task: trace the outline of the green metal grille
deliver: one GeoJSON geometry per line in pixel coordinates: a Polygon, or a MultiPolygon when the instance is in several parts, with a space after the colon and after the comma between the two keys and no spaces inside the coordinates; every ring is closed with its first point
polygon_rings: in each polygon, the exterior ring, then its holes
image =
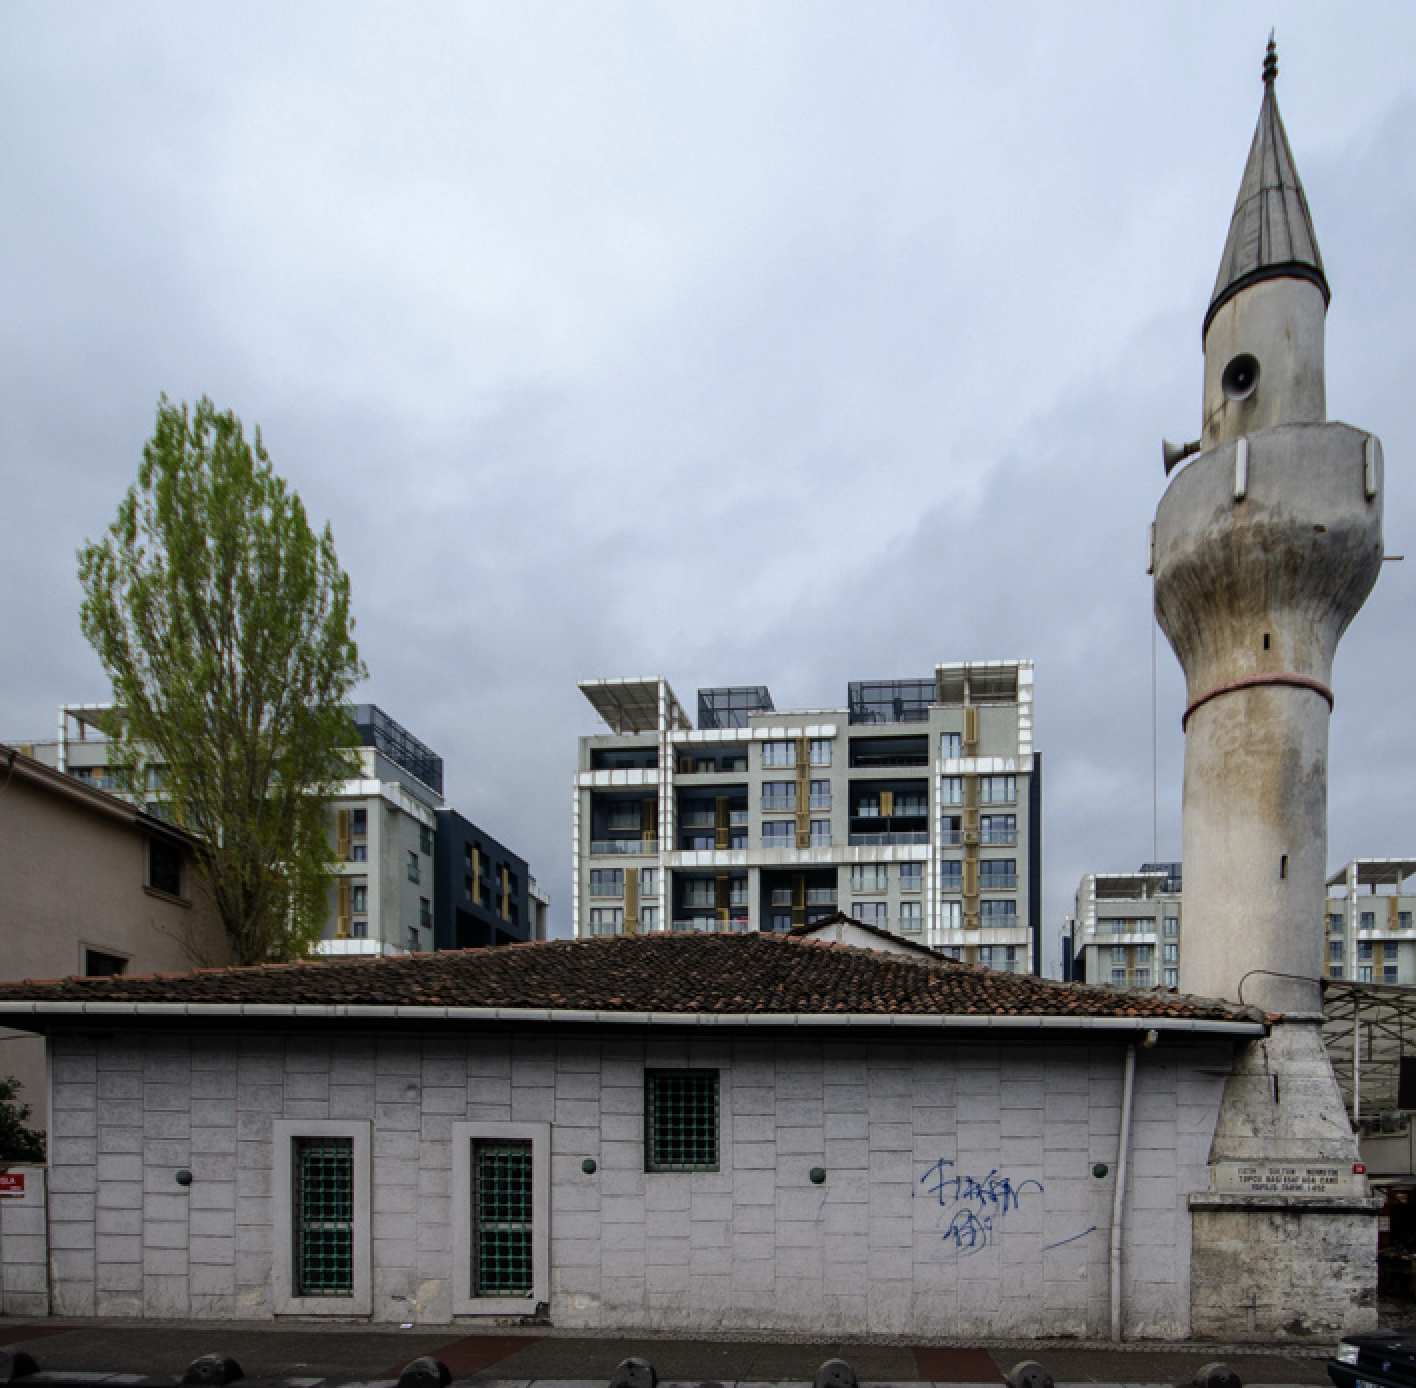
{"type": "Polygon", "coordinates": [[[646,1169],[652,1171],[706,1171],[719,1169],[719,1075],[715,1070],[646,1071],[646,1169]]]}
{"type": "Polygon", "coordinates": [[[304,1297],[347,1297],[353,1293],[353,1143],[348,1137],[294,1139],[294,1240],[296,1296],[304,1297]]]}
{"type": "Polygon", "coordinates": [[[477,1297],[520,1297],[532,1293],[533,1196],[532,1145],[529,1140],[483,1140],[473,1142],[473,1208],[475,1212],[473,1286],[477,1297]]]}

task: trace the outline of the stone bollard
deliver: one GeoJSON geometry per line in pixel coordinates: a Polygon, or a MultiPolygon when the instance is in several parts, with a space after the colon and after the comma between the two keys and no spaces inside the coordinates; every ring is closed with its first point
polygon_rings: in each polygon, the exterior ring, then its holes
{"type": "Polygon", "coordinates": [[[858,1388],[857,1375],[849,1363],[841,1359],[833,1359],[823,1363],[817,1372],[814,1388],[858,1388]]]}
{"type": "Polygon", "coordinates": [[[431,1356],[424,1356],[409,1362],[401,1371],[398,1381],[398,1388],[445,1388],[452,1380],[451,1371],[443,1362],[431,1356]]]}
{"type": "Polygon", "coordinates": [[[657,1388],[658,1376],[652,1364],[642,1358],[630,1357],[621,1362],[614,1372],[610,1381],[610,1388],[657,1388]]]}
{"type": "Polygon", "coordinates": [[[1054,1388],[1054,1381],[1052,1376],[1043,1365],[1035,1361],[1021,1361],[1005,1374],[1005,1383],[1011,1388],[1054,1388]]]}
{"type": "Polygon", "coordinates": [[[28,1354],[21,1350],[9,1351],[0,1349],[0,1385],[8,1384],[38,1372],[39,1368],[35,1360],[28,1354]]]}
{"type": "Polygon", "coordinates": [[[1193,1380],[1194,1388],[1242,1388],[1241,1380],[1231,1367],[1224,1363],[1216,1361],[1205,1365],[1195,1373],[1193,1380]]]}
{"type": "Polygon", "coordinates": [[[216,1354],[209,1354],[197,1358],[187,1366],[179,1380],[180,1385],[200,1385],[204,1388],[222,1388],[243,1378],[243,1372],[237,1362],[232,1358],[216,1354]]]}

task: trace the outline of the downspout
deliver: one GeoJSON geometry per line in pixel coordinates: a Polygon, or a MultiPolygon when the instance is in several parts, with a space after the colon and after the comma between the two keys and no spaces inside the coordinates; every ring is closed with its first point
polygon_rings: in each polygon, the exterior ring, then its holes
{"type": "MultiPolygon", "coordinates": [[[[1120,1122],[1110,1237],[1110,1339],[1116,1343],[1122,1340],[1122,1241],[1129,1158],[1131,1119],[1137,1046],[1131,1042],[1126,1049],[1123,1073],[1120,1122]]],[[[1150,1031],[1144,1043],[1148,1046],[1155,1045],[1156,1032],[1150,1031]]]]}

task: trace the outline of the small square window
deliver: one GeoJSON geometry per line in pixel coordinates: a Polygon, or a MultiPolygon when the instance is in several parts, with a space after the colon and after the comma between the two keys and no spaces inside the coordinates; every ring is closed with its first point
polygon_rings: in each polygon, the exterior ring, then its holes
{"type": "Polygon", "coordinates": [[[352,843],[350,851],[350,861],[355,862],[367,862],[367,843],[352,843]]]}
{"type": "Polygon", "coordinates": [[[719,1169],[719,1075],[717,1070],[696,1069],[692,1070],[649,1070],[645,1076],[645,1169],[652,1172],[687,1171],[715,1171],[719,1169]]]}
{"type": "Polygon", "coordinates": [[[125,971],[128,960],[124,957],[96,950],[86,949],[84,953],[84,977],[112,977],[121,976],[125,971]]]}
{"type": "Polygon", "coordinates": [[[410,882],[416,883],[420,882],[420,872],[418,855],[416,851],[408,850],[407,877],[410,882]]]}
{"type": "Polygon", "coordinates": [[[432,831],[425,825],[419,825],[419,835],[420,851],[425,855],[431,855],[433,851],[433,840],[432,831]]]}

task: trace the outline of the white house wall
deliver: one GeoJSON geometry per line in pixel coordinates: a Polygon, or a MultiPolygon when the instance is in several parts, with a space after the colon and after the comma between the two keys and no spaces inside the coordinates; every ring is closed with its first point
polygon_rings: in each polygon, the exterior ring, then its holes
{"type": "MultiPolygon", "coordinates": [[[[247,1318],[272,1315],[272,1272],[290,1242],[277,1227],[275,1128],[344,1123],[367,1137],[371,1170],[368,1225],[375,1321],[448,1323],[469,1235],[453,1218],[454,1124],[549,1125],[549,1222],[549,1315],[556,1326],[929,1335],[1106,1335],[1109,1321],[1108,1244],[1117,1150],[1123,1045],[941,1042],[603,1039],[603,1034],[285,1033],[245,1031],[54,1036],[49,1229],[55,1315],[247,1318]],[[710,1173],[644,1172],[644,1068],[717,1067],[721,1086],[721,1170],[710,1173]]],[[[1163,1042],[1139,1054],[1125,1223],[1124,1307],[1127,1336],[1177,1338],[1189,1333],[1190,1193],[1207,1188],[1206,1165],[1229,1049],[1163,1042]]]]}

